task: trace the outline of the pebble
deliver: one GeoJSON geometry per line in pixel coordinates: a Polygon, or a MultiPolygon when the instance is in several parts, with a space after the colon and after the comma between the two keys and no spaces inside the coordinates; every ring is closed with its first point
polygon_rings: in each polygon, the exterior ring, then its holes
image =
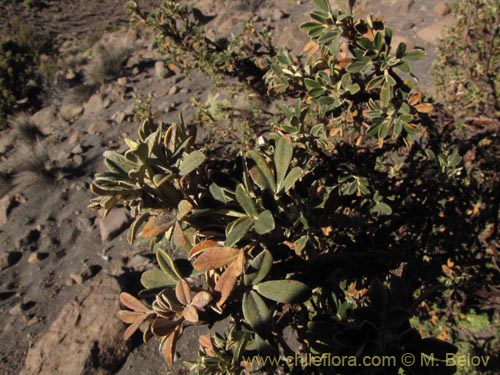
{"type": "Polygon", "coordinates": [[[434,11],[437,15],[442,17],[448,15],[451,11],[450,7],[447,3],[441,2],[443,3],[439,3],[434,7],[434,11]]]}
{"type": "Polygon", "coordinates": [[[3,270],[7,268],[16,264],[21,259],[22,255],[22,253],[17,251],[8,251],[6,252],[2,252],[0,255],[0,270],[3,270]]]}
{"type": "Polygon", "coordinates": [[[175,85],[174,85],[169,89],[168,94],[169,95],[175,95],[179,90],[179,88],[175,85]]]}

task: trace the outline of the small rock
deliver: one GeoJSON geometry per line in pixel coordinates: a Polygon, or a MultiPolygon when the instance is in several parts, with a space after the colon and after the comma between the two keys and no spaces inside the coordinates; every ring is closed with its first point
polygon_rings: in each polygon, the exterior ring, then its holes
{"type": "Polygon", "coordinates": [[[151,262],[149,259],[139,254],[136,254],[128,261],[126,265],[127,267],[136,271],[144,271],[146,268],[151,262]]]}
{"type": "Polygon", "coordinates": [[[65,280],[65,285],[67,286],[71,286],[75,284],[75,281],[70,277],[65,280]]]}
{"type": "Polygon", "coordinates": [[[155,76],[159,79],[163,79],[165,78],[167,74],[167,70],[163,61],[156,61],[154,67],[155,72],[155,76]]]}
{"type": "Polygon", "coordinates": [[[77,155],[83,153],[83,149],[81,145],[82,144],[77,144],[76,146],[71,149],[70,153],[74,155],[77,155]]]}
{"type": "Polygon", "coordinates": [[[102,242],[108,241],[114,238],[119,234],[126,228],[127,228],[131,220],[130,216],[125,208],[119,208],[111,211],[106,217],[101,219],[99,223],[100,234],[102,242]]]}
{"type": "Polygon", "coordinates": [[[132,75],[137,75],[141,72],[140,71],[138,67],[134,67],[132,70],[132,75]]]}
{"type": "Polygon", "coordinates": [[[409,30],[415,27],[415,23],[414,23],[410,21],[403,21],[403,22],[400,27],[401,30],[409,30]]]}
{"type": "Polygon", "coordinates": [[[179,90],[179,88],[175,85],[174,85],[169,89],[168,94],[169,95],[175,95],[179,90]]]}
{"type": "Polygon", "coordinates": [[[437,15],[442,17],[448,15],[451,11],[449,4],[444,2],[443,2],[436,4],[436,6],[434,7],[434,11],[437,15]]]}
{"type": "Polygon", "coordinates": [[[6,224],[8,219],[9,214],[12,209],[16,204],[16,202],[13,196],[9,195],[6,195],[0,199],[0,226],[2,226],[6,224]]]}
{"type": "Polygon", "coordinates": [[[70,277],[76,284],[80,285],[82,284],[93,277],[100,271],[102,267],[97,265],[92,265],[85,268],[80,272],[76,273],[72,273],[71,272],[70,277]]]}
{"type": "Polygon", "coordinates": [[[50,106],[44,108],[37,112],[32,115],[32,119],[34,123],[38,126],[43,133],[47,134],[51,132],[57,119],[56,115],[55,106],[50,106]]]}
{"type": "Polygon", "coordinates": [[[117,84],[120,86],[125,87],[128,82],[128,81],[127,77],[119,77],[117,80],[117,84]]]}
{"type": "Polygon", "coordinates": [[[78,116],[83,113],[84,109],[82,105],[73,103],[65,104],[64,105],[64,101],[60,108],[59,112],[61,116],[64,120],[70,121],[74,119],[78,116]]]}
{"type": "Polygon", "coordinates": [[[104,100],[101,93],[98,92],[91,96],[88,101],[84,104],[85,115],[89,116],[90,115],[96,115],[100,113],[105,107],[104,102],[104,100]]]}
{"type": "Polygon", "coordinates": [[[288,16],[288,14],[287,14],[281,10],[277,8],[275,8],[272,15],[272,19],[273,21],[277,21],[281,19],[289,17],[288,16]]]}
{"type": "Polygon", "coordinates": [[[20,303],[16,305],[9,310],[9,314],[14,316],[17,315],[18,315],[32,308],[36,303],[33,301],[29,301],[24,303],[20,303]]]}
{"type": "Polygon", "coordinates": [[[48,255],[49,254],[45,253],[33,252],[35,253],[31,253],[27,260],[29,264],[32,264],[37,263],[46,258],[48,255]]]}
{"type": "Polygon", "coordinates": [[[67,142],[72,145],[76,144],[79,140],[81,138],[82,134],[80,131],[75,131],[68,137],[67,142]]]}
{"type": "Polygon", "coordinates": [[[87,131],[90,134],[96,134],[101,133],[108,129],[109,125],[108,122],[102,119],[100,119],[91,123],[87,131]]]}
{"type": "Polygon", "coordinates": [[[70,69],[66,72],[65,77],[67,80],[71,80],[75,78],[76,76],[76,74],[74,70],[72,69],[70,69]]]}
{"type": "Polygon", "coordinates": [[[16,264],[21,259],[22,255],[22,253],[17,251],[6,251],[8,252],[4,252],[0,253],[0,270],[3,270],[7,268],[16,264]]]}
{"type": "Polygon", "coordinates": [[[75,167],[77,168],[82,166],[84,161],[83,157],[80,155],[74,155],[72,159],[74,166],[75,167]]]}
{"type": "Polygon", "coordinates": [[[127,115],[126,114],[125,112],[119,111],[113,116],[113,120],[118,124],[122,124],[125,120],[127,115]]]}
{"type": "Polygon", "coordinates": [[[27,327],[30,327],[42,321],[41,320],[39,317],[35,316],[28,320],[28,322],[26,324],[27,327]]]}
{"type": "Polygon", "coordinates": [[[192,91],[188,88],[184,88],[180,90],[179,93],[182,94],[187,94],[191,92],[192,91]]]}
{"type": "Polygon", "coordinates": [[[178,74],[174,76],[173,81],[174,84],[178,83],[185,79],[185,75],[183,74],[178,74]]]}

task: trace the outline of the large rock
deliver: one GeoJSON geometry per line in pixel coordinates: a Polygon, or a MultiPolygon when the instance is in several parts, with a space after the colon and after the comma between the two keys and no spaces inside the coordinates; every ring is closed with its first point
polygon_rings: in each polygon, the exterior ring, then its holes
{"type": "Polygon", "coordinates": [[[120,308],[118,298],[120,287],[115,279],[106,275],[101,275],[78,293],[74,300],[65,305],[59,315],[51,325],[48,330],[28,352],[22,375],[50,375],[54,374],[63,375],[105,375],[115,373],[124,362],[131,349],[129,342],[124,341],[122,336],[124,325],[117,317],[117,312],[120,308]]]}
{"type": "Polygon", "coordinates": [[[108,241],[114,238],[118,235],[130,224],[131,220],[130,216],[125,208],[120,208],[116,209],[113,209],[105,218],[101,218],[99,225],[101,240],[104,242],[108,241]]]}

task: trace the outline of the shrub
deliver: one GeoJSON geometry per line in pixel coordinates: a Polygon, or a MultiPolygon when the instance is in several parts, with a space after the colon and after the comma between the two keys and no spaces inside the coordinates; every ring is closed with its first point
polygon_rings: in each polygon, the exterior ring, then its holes
{"type": "Polygon", "coordinates": [[[24,112],[20,112],[13,117],[9,122],[11,129],[13,129],[15,136],[23,142],[31,144],[35,143],[39,140],[43,138],[44,135],[28,114],[24,112]]]}
{"type": "Polygon", "coordinates": [[[458,0],[455,4],[454,12],[457,18],[457,23],[450,28],[439,48],[439,57],[433,70],[438,90],[443,97],[448,109],[460,117],[470,116],[474,117],[483,116],[494,119],[500,117],[500,4],[495,0],[458,0]]]}
{"type": "MultiPolygon", "coordinates": [[[[353,1],[334,11],[326,0],[316,0],[311,20],[300,27],[312,38],[306,63],[281,50],[265,77],[271,92],[296,99],[292,107],[284,106],[282,115],[269,121],[269,130],[252,145],[219,153],[196,144],[196,127],[181,118],[175,124],[156,123],[152,116],[144,116],[136,140],[124,139],[129,149],[123,153],[108,151],[103,154],[108,171],[96,175],[90,190],[96,195],[89,207],[107,212],[122,203],[136,217],[128,232],[129,243],[140,237],[147,239],[160,267],[144,272],[140,280],[145,289],[138,295],[144,302],[124,292],[119,299],[128,310],[119,311],[120,318],[130,325],[125,332],[126,339],[141,327],[145,343],[155,336],[161,338],[160,349],[169,365],[173,362],[176,343],[189,326],[225,321],[226,330],[200,337],[199,361],[190,365],[192,374],[234,374],[254,371],[317,374],[402,374],[450,374],[456,371],[442,361],[458,348],[438,338],[421,336],[413,318],[422,302],[431,295],[449,257],[464,264],[463,273],[480,274],[484,283],[498,283],[498,277],[485,266],[486,252],[475,236],[498,219],[498,212],[468,213],[474,202],[492,199],[491,191],[478,189],[479,182],[461,156],[471,147],[447,133],[429,116],[433,108],[405,77],[411,70],[410,62],[423,56],[422,49],[410,50],[402,43],[392,48],[392,31],[379,19],[356,20],[352,13],[353,1]],[[440,366],[409,365],[398,361],[389,367],[331,366],[323,360],[329,356],[349,356],[359,363],[366,356],[392,356],[399,359],[404,352],[419,357],[432,354],[440,366]],[[322,356],[319,367],[306,360],[288,361],[287,357],[322,356]],[[258,355],[275,357],[278,361],[254,362],[258,355]]],[[[444,282],[450,305],[456,303],[460,289],[478,284],[473,277],[444,282]]],[[[214,109],[207,107],[206,112],[213,117],[214,109]]]]}
{"type": "Polygon", "coordinates": [[[31,25],[18,19],[14,19],[9,25],[2,27],[2,37],[0,37],[0,129],[6,126],[7,116],[17,110],[37,105],[39,91],[38,78],[37,69],[40,59],[40,54],[50,50],[48,44],[47,38],[31,25]]]}

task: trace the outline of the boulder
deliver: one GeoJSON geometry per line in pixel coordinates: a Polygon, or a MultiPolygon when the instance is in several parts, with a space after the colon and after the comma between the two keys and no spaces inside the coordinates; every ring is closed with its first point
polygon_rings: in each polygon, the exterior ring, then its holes
{"type": "Polygon", "coordinates": [[[118,282],[112,277],[102,274],[86,286],[82,286],[76,297],[64,306],[45,334],[28,351],[22,375],[43,374],[74,375],[108,375],[116,372],[125,361],[131,349],[130,343],[123,340],[122,334],[125,326],[117,317],[117,312],[120,308],[118,297],[120,290],[118,282]]]}

